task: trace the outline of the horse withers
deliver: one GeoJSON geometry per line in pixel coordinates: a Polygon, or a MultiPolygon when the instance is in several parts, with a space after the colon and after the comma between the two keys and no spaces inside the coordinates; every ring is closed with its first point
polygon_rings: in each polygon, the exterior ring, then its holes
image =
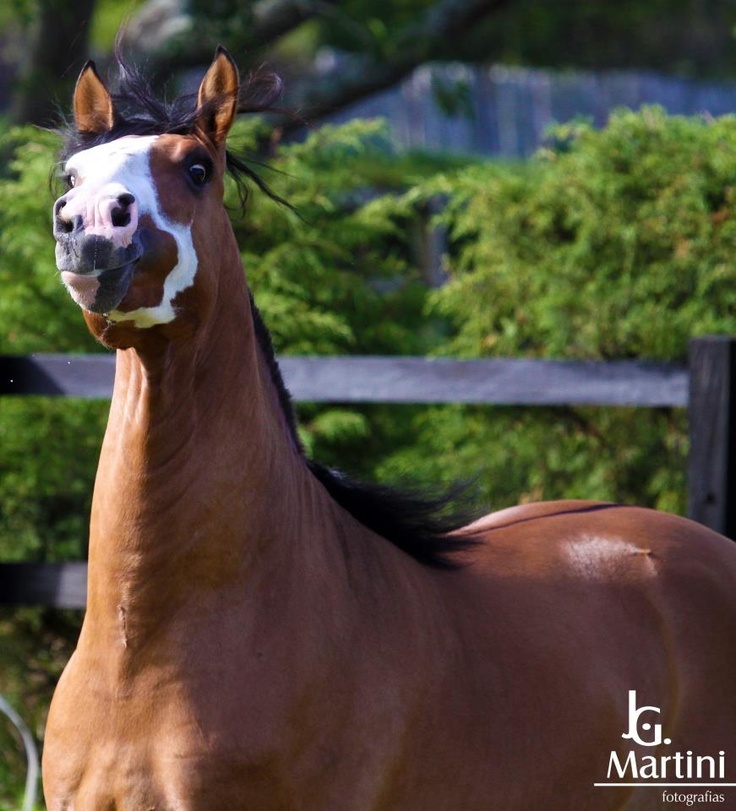
{"type": "Polygon", "coordinates": [[[44,788],[49,811],[286,811],[593,811],[660,808],[670,793],[691,798],[690,807],[736,807],[736,693],[736,547],[723,537],[683,518],[631,507],[580,501],[528,504],[493,514],[460,529],[449,526],[424,503],[381,488],[360,486],[306,458],[265,328],[250,295],[223,199],[225,171],[242,165],[226,151],[226,138],[240,105],[238,74],[230,56],[221,48],[203,79],[196,99],[166,105],[149,96],[130,70],[113,96],[89,63],[78,80],[62,166],[69,188],[53,207],[58,266],[94,337],[117,352],[115,387],[94,490],[90,532],[88,606],[78,645],[60,680],[49,715],[43,757],[44,788]]]}

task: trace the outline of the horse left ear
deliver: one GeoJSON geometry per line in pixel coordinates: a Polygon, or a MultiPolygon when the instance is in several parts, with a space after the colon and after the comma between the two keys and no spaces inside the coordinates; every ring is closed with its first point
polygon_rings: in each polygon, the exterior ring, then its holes
{"type": "Polygon", "coordinates": [[[107,132],[113,127],[115,116],[112,99],[97,71],[94,62],[90,60],[84,66],[77,81],[74,93],[73,102],[74,119],[77,128],[81,133],[100,134],[107,132]]]}
{"type": "Polygon", "coordinates": [[[224,146],[227,135],[236,117],[239,101],[239,74],[234,61],[228,51],[219,45],[215,57],[201,83],[198,94],[198,105],[197,122],[198,128],[218,146],[224,146]]]}

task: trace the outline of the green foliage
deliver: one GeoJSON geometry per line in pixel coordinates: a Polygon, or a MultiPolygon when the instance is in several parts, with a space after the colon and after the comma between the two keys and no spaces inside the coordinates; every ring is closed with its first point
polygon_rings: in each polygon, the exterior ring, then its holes
{"type": "MultiPolygon", "coordinates": [[[[457,162],[432,160],[426,157],[398,158],[391,151],[384,124],[376,121],[355,121],[338,128],[324,126],[304,143],[281,148],[272,170],[263,174],[273,191],[291,204],[294,211],[259,194],[251,199],[245,218],[234,218],[234,225],[252,290],[279,351],[290,354],[425,354],[438,340],[433,322],[425,317],[426,290],[416,260],[416,250],[407,234],[418,217],[410,198],[398,194],[457,162]]],[[[364,442],[370,428],[359,410],[301,408],[303,436],[307,448],[320,456],[364,442]]],[[[257,132],[242,126],[235,133],[234,142],[247,151],[257,132]]]]}
{"type": "Polygon", "coordinates": [[[452,317],[458,329],[450,348],[456,353],[472,355],[519,354],[542,357],[616,358],[643,357],[684,361],[688,338],[696,334],[733,331],[736,300],[736,268],[732,262],[736,223],[732,217],[736,178],[733,161],[736,145],[736,119],[729,117],[713,121],[668,116],[659,108],[646,108],[640,113],[620,112],[602,133],[582,124],[558,128],[552,135],[557,148],[547,148],[525,166],[502,169],[493,165],[460,174],[438,185],[452,192],[452,203],[447,214],[458,249],[450,283],[435,298],[441,312],[452,317]]]}
{"type": "MultiPolygon", "coordinates": [[[[451,201],[443,217],[451,232],[450,282],[433,296],[434,311],[452,320],[456,333],[438,352],[467,356],[524,356],[589,359],[648,358],[684,362],[689,337],[706,333],[733,333],[736,328],[736,270],[733,259],[736,226],[732,214],[735,181],[736,118],[706,119],[667,117],[660,109],[650,108],[637,113],[619,112],[601,133],[582,123],[559,128],[550,135],[552,146],[522,166],[485,165],[432,181],[423,194],[445,193],[451,201]]],[[[537,498],[586,497],[635,502],[684,513],[686,432],[684,414],[667,410],[647,410],[562,408],[521,410],[495,409],[430,410],[420,421],[422,457],[407,450],[385,465],[402,465],[427,473],[454,468],[477,478],[495,505],[537,498]]]]}
{"type": "Polygon", "coordinates": [[[51,233],[51,210],[54,199],[55,154],[58,147],[58,138],[54,134],[31,127],[12,129],[2,141],[2,154],[11,156],[0,177],[0,285],[2,292],[0,299],[0,352],[7,354],[21,354],[36,351],[90,351],[94,345],[76,309],[69,306],[68,296],[59,282],[54,260],[54,243],[51,233]]]}
{"type": "Polygon", "coordinates": [[[19,25],[28,25],[32,23],[36,9],[36,3],[32,0],[9,0],[0,6],[0,27],[5,31],[10,30],[15,33],[19,25]]]}
{"type": "MultiPolygon", "coordinates": [[[[276,165],[278,173],[268,175],[273,190],[295,207],[293,212],[260,196],[243,222],[236,223],[236,234],[245,249],[243,256],[253,291],[279,347],[291,353],[368,352],[389,353],[422,351],[422,297],[415,295],[420,278],[403,238],[407,220],[414,216],[409,206],[395,195],[381,195],[376,192],[377,178],[390,183],[381,166],[386,164],[386,132],[380,122],[353,122],[339,128],[323,127],[304,144],[286,147],[276,165]]],[[[403,176],[397,180],[405,187],[412,181],[403,176]]]]}
{"type": "Polygon", "coordinates": [[[494,62],[531,66],[602,70],[620,69],[653,70],[695,77],[732,76],[736,59],[733,32],[733,0],[709,0],[707,7],[699,0],[621,0],[615,3],[592,3],[587,0],[566,0],[560,3],[550,3],[545,0],[517,0],[504,6],[498,12],[479,24],[471,35],[463,40],[461,58],[487,60],[490,53],[494,62]]]}
{"type": "Polygon", "coordinates": [[[125,24],[127,20],[132,19],[136,13],[144,3],[144,0],[127,0],[124,5],[117,0],[97,0],[95,5],[90,34],[90,42],[93,52],[102,53],[108,53],[112,51],[115,39],[121,26],[125,24]]]}
{"type": "MultiPolygon", "coordinates": [[[[567,0],[561,3],[551,3],[546,0],[517,0],[502,5],[461,37],[447,38],[434,58],[547,67],[587,69],[651,69],[693,76],[732,76],[736,60],[733,33],[733,0],[710,0],[706,5],[699,0],[624,0],[614,3],[567,0]]],[[[379,58],[393,55],[402,45],[419,18],[437,4],[429,0],[404,0],[388,3],[371,0],[347,0],[319,18],[317,45],[374,54],[379,58]]]]}
{"type": "MultiPolygon", "coordinates": [[[[5,560],[54,559],[63,556],[79,557],[84,554],[90,485],[94,473],[106,404],[30,398],[17,399],[0,397],[0,557],[5,560]]],[[[0,177],[0,322],[0,354],[24,354],[36,351],[95,351],[95,344],[60,283],[54,262],[54,248],[50,225],[53,197],[49,181],[58,142],[54,135],[31,128],[11,131],[2,148],[11,154],[6,176],[0,177]]]]}

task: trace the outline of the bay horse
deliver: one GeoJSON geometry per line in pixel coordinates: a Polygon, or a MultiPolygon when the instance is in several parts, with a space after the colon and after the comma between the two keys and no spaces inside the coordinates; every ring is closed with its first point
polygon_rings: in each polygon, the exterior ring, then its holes
{"type": "Polygon", "coordinates": [[[90,529],[88,606],[77,647],[58,684],[49,713],[43,757],[44,794],[50,811],[599,811],[660,808],[668,790],[689,794],[696,809],[722,796],[727,808],[736,803],[736,686],[736,549],[732,542],[686,519],[633,507],[582,501],[523,504],[453,529],[419,500],[360,485],[307,459],[265,327],[251,298],[223,197],[224,175],[239,162],[226,148],[226,138],[239,108],[240,80],[231,56],[220,48],[191,101],[157,102],[126,72],[119,91],[110,92],[90,62],[78,78],[62,163],[69,189],[54,203],[53,224],[59,273],[96,339],[118,352],[114,390],[95,486],[90,529]]]}

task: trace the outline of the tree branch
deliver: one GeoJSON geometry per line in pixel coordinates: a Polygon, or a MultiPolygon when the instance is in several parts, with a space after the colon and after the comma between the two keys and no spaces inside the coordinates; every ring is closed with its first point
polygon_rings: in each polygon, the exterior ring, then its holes
{"type": "Polygon", "coordinates": [[[208,64],[217,43],[213,39],[222,38],[224,44],[240,53],[261,53],[280,38],[303,23],[328,11],[337,4],[337,0],[259,0],[250,4],[244,4],[238,15],[237,25],[230,25],[231,20],[211,20],[213,32],[206,30],[203,36],[198,15],[190,13],[187,0],[149,0],[126,27],[122,40],[123,46],[135,55],[143,57],[154,80],[162,75],[208,64]],[[216,33],[218,28],[240,32],[226,36],[216,33]]]}
{"type": "Polygon", "coordinates": [[[274,42],[282,36],[300,25],[306,21],[330,11],[332,6],[337,6],[337,0],[261,0],[253,5],[252,20],[254,26],[251,37],[253,44],[258,47],[274,42]]]}
{"type": "MultiPolygon", "coordinates": [[[[458,38],[489,16],[512,4],[515,0],[442,0],[429,8],[419,23],[409,27],[399,35],[393,57],[381,61],[369,56],[357,56],[325,73],[311,76],[287,95],[288,106],[296,107],[307,120],[313,121],[338,110],[362,98],[395,85],[420,65],[439,56],[447,42],[458,38]]],[[[299,122],[284,117],[276,123],[286,132],[299,128],[299,122]]]]}
{"type": "MultiPolygon", "coordinates": [[[[285,107],[298,111],[301,117],[274,116],[274,125],[286,133],[302,127],[304,119],[313,122],[367,96],[395,85],[422,63],[442,57],[448,51],[448,45],[458,41],[481,21],[513,4],[517,0],[436,0],[418,20],[393,36],[381,55],[365,53],[347,56],[327,72],[314,71],[305,75],[288,77],[285,107]]],[[[186,0],[150,0],[129,26],[126,42],[134,52],[137,41],[154,77],[207,64],[214,46],[212,38],[231,24],[228,20],[212,20],[212,30],[207,30],[207,19],[200,20],[193,26],[193,16],[185,9],[186,0]]],[[[265,50],[282,36],[308,20],[318,17],[340,15],[338,0],[259,0],[241,8],[236,25],[232,25],[231,45],[237,49],[237,56],[247,52],[251,61],[263,60],[265,50]]]]}

